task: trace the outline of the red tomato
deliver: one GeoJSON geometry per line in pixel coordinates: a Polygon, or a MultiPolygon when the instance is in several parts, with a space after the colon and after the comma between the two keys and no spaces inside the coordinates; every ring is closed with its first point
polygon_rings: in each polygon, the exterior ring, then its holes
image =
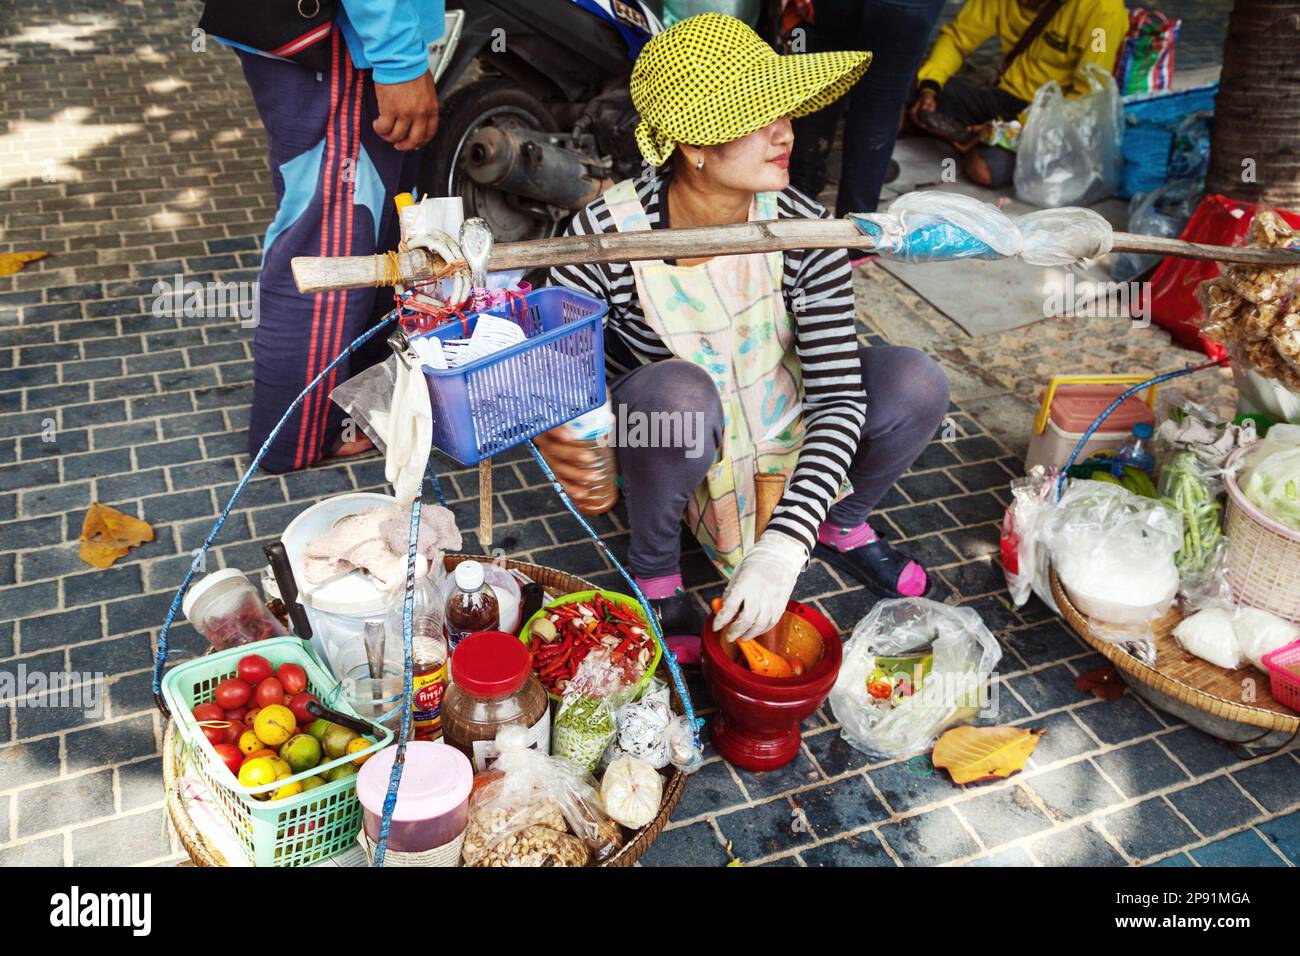
{"type": "Polygon", "coordinates": [[[235,744],[243,733],[249,728],[239,720],[231,720],[230,727],[226,730],[223,742],[229,744],[235,744]]]}
{"type": "Polygon", "coordinates": [[[237,673],[239,678],[253,687],[273,674],[273,668],[269,661],[260,655],[252,654],[241,658],[237,666],[237,673]]]}
{"type": "Polygon", "coordinates": [[[227,743],[216,744],[214,748],[218,756],[225,764],[232,774],[237,775],[240,766],[243,760],[243,756],[235,745],[227,743]]]}
{"type": "Polygon", "coordinates": [[[262,708],[260,707],[253,707],[248,710],[242,722],[246,725],[246,728],[251,729],[253,726],[257,716],[262,708]]]}
{"type": "Polygon", "coordinates": [[[315,696],[305,692],[294,694],[287,705],[293,713],[298,723],[308,725],[316,719],[308,712],[307,707],[309,703],[318,701],[315,696]]]}
{"type": "Polygon", "coordinates": [[[244,721],[249,708],[245,706],[225,710],[225,718],[231,720],[244,721]]]}
{"type": "Polygon", "coordinates": [[[196,721],[200,722],[215,721],[222,721],[226,719],[224,711],[220,706],[215,703],[210,702],[197,705],[193,708],[192,713],[196,721]]]}
{"type": "Polygon", "coordinates": [[[307,679],[304,669],[299,665],[291,663],[284,663],[278,668],[276,675],[287,694],[294,695],[304,692],[307,686],[307,679]]]}
{"type": "Polygon", "coordinates": [[[214,745],[226,743],[227,726],[204,726],[200,728],[209,741],[214,745]]]}
{"type": "Polygon", "coordinates": [[[246,682],[237,678],[232,678],[222,681],[214,690],[214,701],[225,710],[246,706],[252,695],[252,687],[246,682]]]}
{"type": "Polygon", "coordinates": [[[256,685],[255,700],[258,707],[263,708],[277,704],[283,704],[284,692],[283,686],[279,680],[269,676],[256,685]]]}

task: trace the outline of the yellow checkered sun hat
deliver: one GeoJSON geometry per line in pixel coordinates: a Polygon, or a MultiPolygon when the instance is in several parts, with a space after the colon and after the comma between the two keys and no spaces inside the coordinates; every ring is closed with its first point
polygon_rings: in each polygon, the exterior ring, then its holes
{"type": "Polygon", "coordinates": [[[635,132],[643,156],[656,167],[664,164],[678,143],[702,146],[722,144],[743,137],[787,115],[801,117],[829,105],[848,91],[870,66],[871,52],[834,52],[780,56],[741,20],[714,12],[688,17],[648,41],[636,60],[630,79],[631,98],[642,119],[635,132]]]}

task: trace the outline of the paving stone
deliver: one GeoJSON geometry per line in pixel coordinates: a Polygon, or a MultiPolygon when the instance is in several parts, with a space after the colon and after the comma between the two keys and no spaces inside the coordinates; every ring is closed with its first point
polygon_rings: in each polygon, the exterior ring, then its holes
{"type": "MultiPolygon", "coordinates": [[[[58,738],[51,737],[38,740],[20,741],[0,748],[0,789],[9,790],[55,779],[60,775],[60,742],[58,738]]],[[[6,831],[0,830],[0,836],[6,831]]]]}
{"type": "Polygon", "coordinates": [[[1107,782],[1090,762],[1086,760],[1066,765],[1058,769],[1035,775],[1027,782],[1057,818],[1067,820],[1121,802],[1121,795],[1107,782]]]}
{"type": "Polygon", "coordinates": [[[1125,796],[1131,798],[1141,796],[1186,781],[1188,775],[1170,759],[1155,741],[1146,741],[1099,755],[1093,758],[1101,770],[1119,789],[1125,796]]]}
{"type": "Polygon", "coordinates": [[[1066,665],[1058,665],[1030,673],[1009,678],[1005,682],[1030,708],[1035,714],[1067,707],[1080,701],[1081,695],[1075,687],[1075,676],[1066,665]]]}
{"type": "Polygon", "coordinates": [[[103,764],[105,755],[111,754],[115,762],[147,757],[159,751],[155,732],[153,715],[146,715],[97,725],[87,729],[68,733],[65,738],[68,773],[92,769],[103,764]]]}
{"type": "Polygon", "coordinates": [[[1082,654],[1087,648],[1058,621],[1053,620],[1008,635],[1004,642],[1026,665],[1031,667],[1054,662],[1082,654]]]}
{"type": "Polygon", "coordinates": [[[1185,727],[1160,736],[1160,742],[1195,776],[1201,776],[1223,768],[1244,762],[1236,754],[1231,746],[1197,729],[1185,727]]]}
{"type": "Polygon", "coordinates": [[[672,820],[682,820],[708,813],[715,813],[745,802],[744,795],[732,776],[725,762],[719,760],[704,765],[690,779],[690,786],[685,788],[672,816],[672,820]]]}
{"type": "Polygon", "coordinates": [[[936,865],[974,854],[979,848],[964,829],[951,809],[940,808],[882,826],[878,831],[904,865],[936,865]]]}
{"type": "Polygon", "coordinates": [[[976,867],[1025,867],[1032,866],[1033,862],[1026,851],[1020,847],[1011,847],[999,852],[978,858],[965,865],[976,867]]]}
{"type": "Polygon", "coordinates": [[[738,769],[737,774],[742,784],[752,799],[760,799],[813,783],[821,779],[821,775],[814,766],[802,748],[793,761],[781,768],[771,771],[759,773],[738,769]]]}
{"type": "Polygon", "coordinates": [[[1132,858],[1140,860],[1166,853],[1196,840],[1195,834],[1175,814],[1169,805],[1161,798],[1152,798],[1131,807],[1125,808],[1101,818],[1101,826],[1132,858]]]}
{"type": "Polygon", "coordinates": [[[879,837],[873,832],[869,831],[803,850],[798,854],[809,867],[864,867],[871,866],[894,867],[898,865],[888,854],[879,837]]]}
{"type": "Polygon", "coordinates": [[[1021,786],[1004,787],[980,794],[981,786],[972,786],[967,789],[978,794],[958,804],[958,813],[976,832],[986,847],[993,848],[1050,827],[1053,823],[1035,804],[1028,790],[1021,786]]]}
{"type": "Polygon", "coordinates": [[[64,854],[63,849],[64,839],[60,834],[28,842],[9,846],[0,845],[0,867],[50,867],[63,865],[64,854]]]}
{"type": "Polygon", "coordinates": [[[1146,865],[1150,867],[1164,867],[1183,868],[1194,867],[1196,864],[1184,853],[1180,853],[1146,865]]]}
{"type": "Polygon", "coordinates": [[[1296,811],[1284,816],[1275,818],[1257,825],[1257,829],[1278,848],[1281,853],[1295,865],[1300,865],[1300,811],[1296,811]]]}
{"type": "Polygon", "coordinates": [[[18,837],[23,838],[77,822],[113,814],[112,772],[108,769],[20,791],[17,795],[17,815],[18,837]]]}
{"type": "Polygon", "coordinates": [[[1123,858],[1092,825],[1084,824],[1045,836],[1031,844],[1030,850],[1033,856],[1045,866],[1124,866],[1125,862],[1123,858]]]}
{"type": "Polygon", "coordinates": [[[1300,761],[1292,754],[1283,754],[1271,759],[1252,764],[1232,774],[1237,782],[1270,812],[1277,813],[1290,809],[1300,802],[1300,761]]]}
{"type": "Polygon", "coordinates": [[[813,836],[787,799],[778,799],[753,807],[749,807],[719,815],[715,819],[719,829],[726,840],[730,841],[733,853],[743,860],[751,860],[788,850],[812,842],[813,836]]]}
{"type": "Polygon", "coordinates": [[[1169,794],[1167,799],[1200,832],[1206,836],[1212,836],[1245,823],[1260,816],[1261,812],[1228,777],[1224,776],[1205,781],[1169,794]]]}
{"type": "Polygon", "coordinates": [[[74,829],[71,834],[72,857],[75,866],[127,865],[171,855],[171,848],[166,834],[163,809],[154,809],[119,817],[90,826],[74,829]]]}
{"type": "Polygon", "coordinates": [[[937,772],[926,757],[917,757],[869,771],[868,775],[894,813],[905,813],[955,796],[960,791],[941,772],[937,772]]]}
{"type": "Polygon", "coordinates": [[[1129,692],[1115,701],[1099,701],[1076,710],[1075,714],[1103,743],[1116,744],[1147,735],[1163,728],[1161,721],[1155,716],[1129,692]]]}
{"type": "Polygon", "coordinates": [[[1286,861],[1276,853],[1268,841],[1252,830],[1247,830],[1188,851],[1194,860],[1203,867],[1229,866],[1234,867],[1286,867],[1286,861]]]}
{"type": "Polygon", "coordinates": [[[726,865],[729,857],[708,822],[699,822],[683,827],[664,830],[656,841],[648,848],[639,861],[642,866],[682,866],[713,867],[726,865]]]}
{"type": "Polygon", "coordinates": [[[791,794],[797,807],[802,808],[805,817],[819,839],[824,840],[844,831],[855,829],[885,820],[890,814],[875,795],[864,776],[859,775],[791,794]]]}
{"type": "Polygon", "coordinates": [[[861,769],[872,762],[870,757],[850,745],[844,740],[840,729],[834,728],[810,734],[805,733],[803,739],[810,753],[828,777],[835,777],[850,771],[861,769]]]}

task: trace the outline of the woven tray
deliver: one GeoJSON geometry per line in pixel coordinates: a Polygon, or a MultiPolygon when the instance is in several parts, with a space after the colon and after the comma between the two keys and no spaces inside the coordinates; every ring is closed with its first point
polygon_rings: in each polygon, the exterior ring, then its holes
{"type": "Polygon", "coordinates": [[[1172,631],[1183,618],[1177,606],[1151,625],[1157,653],[1155,667],[1149,667],[1124,651],[1120,646],[1098,637],[1090,620],[1073,606],[1053,569],[1050,574],[1051,592],[1064,619],[1080,638],[1110,661],[1124,675],[1189,706],[1224,720],[1246,724],[1286,734],[1300,733],[1300,715],[1276,702],[1271,695],[1269,675],[1249,665],[1230,671],[1190,654],[1173,637],[1172,631]],[[1241,700],[1245,680],[1251,680],[1256,699],[1248,703],[1241,700]]]}
{"type": "MultiPolygon", "coordinates": [[[[186,808],[181,791],[181,749],[177,744],[174,721],[169,721],[165,729],[163,744],[163,770],[166,807],[170,818],[191,861],[200,867],[214,867],[227,865],[223,857],[197,827],[186,808]]],[[[664,786],[664,793],[658,813],[650,823],[636,831],[616,854],[596,865],[606,867],[627,867],[633,865],[658,837],[667,823],[683,792],[687,775],[679,770],[669,767],[664,786]]],[[[520,571],[554,595],[594,589],[594,585],[580,578],[555,569],[506,560],[505,568],[520,571]]],[[[669,682],[672,709],[680,715],[684,708],[674,686],[669,682]]],[[[445,559],[449,571],[462,561],[480,558],[470,555],[451,555],[445,559]]]]}

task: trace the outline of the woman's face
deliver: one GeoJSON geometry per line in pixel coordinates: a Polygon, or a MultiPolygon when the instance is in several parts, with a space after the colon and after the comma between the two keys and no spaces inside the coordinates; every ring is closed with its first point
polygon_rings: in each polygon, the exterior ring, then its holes
{"type": "Polygon", "coordinates": [[[792,123],[788,117],[784,117],[735,141],[702,150],[703,177],[720,187],[753,193],[784,190],[789,184],[789,165],[794,138],[792,123]]]}

